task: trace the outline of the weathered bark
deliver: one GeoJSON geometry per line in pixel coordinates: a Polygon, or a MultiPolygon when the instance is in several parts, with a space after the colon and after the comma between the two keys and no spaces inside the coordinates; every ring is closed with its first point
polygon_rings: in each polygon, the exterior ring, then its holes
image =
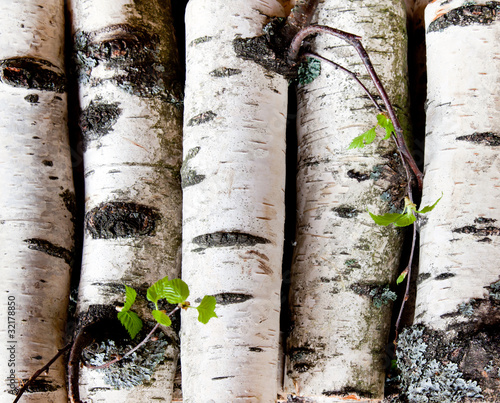
{"type": "Polygon", "coordinates": [[[423,204],[428,204],[444,194],[439,204],[422,222],[420,236],[420,264],[414,327],[401,334],[398,351],[405,392],[411,401],[439,402],[446,401],[497,401],[500,394],[500,381],[498,376],[500,343],[500,311],[499,238],[500,162],[498,149],[500,134],[500,60],[498,46],[500,38],[500,2],[481,2],[472,6],[468,1],[433,1],[426,9],[426,30],[428,87],[423,204]]]}
{"type": "MultiPolygon", "coordinates": [[[[95,365],[109,360],[113,353],[121,353],[139,341],[145,330],[131,342],[123,332],[111,337],[105,330],[124,330],[116,320],[115,306],[124,303],[124,283],[138,291],[138,313],[149,327],[153,320],[147,309],[146,288],[167,275],[171,278],[180,277],[181,209],[181,192],[179,176],[182,154],[180,97],[176,48],[171,21],[169,1],[154,1],[124,0],[104,2],[91,0],[73,0],[70,5],[74,36],[74,56],[78,73],[79,94],[81,109],[80,124],[84,142],[85,188],[85,231],[82,268],[77,311],[81,328],[93,329],[96,342],[83,353],[85,362],[95,365]]],[[[149,402],[155,399],[170,401],[178,356],[178,336],[171,328],[159,332],[159,340],[149,342],[129,359],[103,370],[83,369],[80,378],[84,399],[127,402],[149,402]]],[[[72,394],[76,393],[77,385],[72,381],[72,394]]]]}
{"type": "Polygon", "coordinates": [[[204,326],[197,321],[195,312],[186,312],[182,318],[181,353],[183,397],[185,402],[274,402],[277,396],[277,375],[281,274],[284,219],[285,140],[287,81],[279,75],[266,70],[255,62],[237,57],[233,44],[235,38],[251,38],[263,34],[263,28],[273,16],[284,17],[284,12],[279,2],[272,0],[256,1],[190,0],[186,12],[186,39],[187,59],[184,131],[184,161],[182,171],[183,195],[183,279],[189,284],[193,301],[207,294],[216,296],[218,304],[216,310],[218,317],[204,326]]]}
{"type": "MultiPolygon", "coordinates": [[[[65,89],[64,56],[64,16],[62,0],[50,0],[35,2],[23,0],[4,3],[0,17],[0,96],[2,107],[0,118],[0,245],[2,289],[0,338],[2,345],[0,401],[12,402],[21,383],[52,358],[59,348],[63,348],[69,289],[70,270],[74,245],[74,214],[75,200],[67,124],[67,99],[65,89]]],[[[64,362],[61,358],[53,364],[50,372],[41,375],[33,384],[23,398],[25,402],[52,402],[61,403],[67,401],[64,362]]]]}
{"type": "MultiPolygon", "coordinates": [[[[387,295],[385,287],[392,283],[398,266],[402,240],[402,230],[377,226],[365,210],[377,213],[400,209],[405,177],[401,171],[400,160],[393,142],[379,140],[361,150],[347,150],[352,139],[375,125],[377,111],[364,92],[350,76],[323,63],[321,74],[312,83],[298,87],[298,108],[297,245],[295,249],[291,275],[290,303],[292,314],[292,329],[288,339],[285,389],[293,401],[322,402],[339,401],[348,397],[369,401],[383,398],[387,340],[390,322],[390,305],[382,302],[387,295]]],[[[324,0],[318,6],[315,22],[359,35],[406,129],[408,117],[408,95],[406,71],[406,16],[403,2],[399,0],[354,2],[342,0],[324,0]]],[[[356,52],[344,42],[330,36],[317,36],[312,51],[356,72],[366,84],[368,76],[356,52]]]]}

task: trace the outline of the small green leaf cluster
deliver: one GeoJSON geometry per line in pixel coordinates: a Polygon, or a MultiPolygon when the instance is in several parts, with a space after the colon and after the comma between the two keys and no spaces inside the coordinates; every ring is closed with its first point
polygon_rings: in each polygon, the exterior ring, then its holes
{"type": "Polygon", "coordinates": [[[376,125],[361,135],[354,138],[350,145],[349,145],[348,149],[362,148],[366,145],[371,144],[375,140],[376,136],[376,131],[377,127],[381,127],[386,130],[386,135],[383,140],[389,139],[391,135],[395,132],[391,119],[384,114],[382,113],[377,115],[377,125],[376,125]]]}
{"type": "Polygon", "coordinates": [[[298,74],[297,81],[302,85],[311,83],[314,79],[320,75],[321,71],[321,64],[319,60],[313,58],[307,57],[305,61],[300,64],[298,68],[298,74]]]}
{"type": "Polygon", "coordinates": [[[410,197],[405,197],[405,205],[402,213],[387,213],[383,215],[376,215],[369,212],[370,215],[377,225],[386,226],[393,224],[397,227],[403,227],[408,226],[415,222],[416,218],[415,213],[422,214],[432,211],[439,201],[441,200],[442,196],[431,206],[426,206],[420,210],[416,210],[416,205],[408,198],[410,197]]]}
{"type": "MultiPolygon", "coordinates": [[[[193,308],[198,310],[198,320],[205,324],[213,317],[217,317],[215,311],[216,299],[212,296],[205,296],[197,307],[192,307],[187,300],[190,294],[188,286],[183,280],[179,279],[170,280],[166,277],[159,280],[147,289],[147,299],[155,305],[155,309],[151,311],[153,318],[160,324],[168,327],[172,324],[170,316],[174,311],[168,314],[163,310],[159,309],[158,302],[163,299],[172,304],[176,304],[183,309],[193,308]]],[[[137,295],[135,290],[125,285],[126,293],[126,300],[124,305],[118,314],[118,318],[122,324],[127,330],[132,340],[142,328],[142,321],[135,312],[129,311],[135,301],[137,295]]]]}

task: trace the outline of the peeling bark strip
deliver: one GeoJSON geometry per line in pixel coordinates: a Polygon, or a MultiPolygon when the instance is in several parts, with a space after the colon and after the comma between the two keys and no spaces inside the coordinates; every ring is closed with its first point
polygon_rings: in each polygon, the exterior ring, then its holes
{"type": "Polygon", "coordinates": [[[441,31],[452,26],[465,26],[475,24],[490,25],[500,18],[500,2],[492,1],[485,4],[487,5],[467,5],[453,9],[447,13],[440,16],[430,23],[427,30],[427,33],[441,31]]]}
{"type": "Polygon", "coordinates": [[[107,134],[113,130],[113,126],[117,121],[122,111],[118,106],[118,103],[100,103],[91,101],[88,106],[81,112],[80,117],[79,125],[82,131],[83,139],[83,146],[85,151],[91,141],[96,140],[107,134]]]}
{"type": "Polygon", "coordinates": [[[160,218],[156,209],[146,206],[134,203],[116,202],[107,202],[100,205],[87,212],[85,216],[85,227],[94,239],[99,238],[104,239],[133,237],[140,236],[153,235],[155,229],[156,223],[160,218]]]}
{"type": "Polygon", "coordinates": [[[471,135],[460,136],[455,139],[462,141],[467,141],[475,143],[482,144],[489,146],[500,146],[500,136],[494,133],[490,132],[486,132],[482,133],[475,133],[471,135]]]}
{"type": "Polygon", "coordinates": [[[146,28],[133,27],[127,24],[117,24],[92,32],[79,31],[75,35],[75,61],[79,74],[79,81],[85,83],[89,81],[93,69],[102,64],[105,69],[113,70],[117,72],[110,80],[129,93],[146,98],[159,96],[169,102],[177,104],[182,101],[181,88],[176,78],[175,73],[166,69],[160,54],[159,37],[156,33],[150,34],[146,28]]]}
{"type": "Polygon", "coordinates": [[[213,247],[221,247],[244,246],[254,246],[258,244],[268,244],[272,242],[267,239],[261,237],[239,232],[216,232],[214,233],[206,234],[195,237],[192,241],[194,243],[208,248],[213,247]]]}
{"type": "Polygon", "coordinates": [[[41,239],[34,238],[30,239],[23,240],[28,244],[28,249],[36,250],[58,258],[64,259],[68,265],[71,263],[73,255],[72,252],[65,248],[54,244],[49,241],[41,239]]]}
{"type": "MultiPolygon", "coordinates": [[[[26,57],[17,57],[0,61],[0,80],[5,83],[14,87],[39,90],[44,91],[51,91],[61,93],[65,91],[65,75],[55,66],[51,63],[45,60],[26,57]]],[[[32,99],[27,102],[33,102],[32,99]]],[[[34,102],[37,102],[38,98],[34,102]]]]}

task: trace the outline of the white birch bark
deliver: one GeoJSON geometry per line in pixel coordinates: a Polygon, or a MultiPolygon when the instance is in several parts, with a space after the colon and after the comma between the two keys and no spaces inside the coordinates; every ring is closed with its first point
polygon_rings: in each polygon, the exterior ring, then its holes
{"type": "MultiPolygon", "coordinates": [[[[137,289],[139,306],[145,308],[146,288],[167,275],[171,278],[180,277],[181,199],[180,180],[182,114],[176,92],[177,55],[170,13],[170,2],[121,0],[104,2],[91,0],[75,1],[71,5],[76,61],[79,72],[80,106],[82,110],[80,121],[84,139],[85,191],[85,231],[82,268],[77,311],[81,321],[92,325],[108,308],[115,319],[114,306],[124,303],[124,284],[137,289]]],[[[83,369],[80,378],[82,400],[128,402],[170,401],[178,356],[178,338],[173,329],[164,329],[159,341],[149,343],[138,351],[134,359],[103,371],[83,369]]],[[[103,351],[112,352],[111,342],[106,340],[88,356],[93,365],[113,357],[96,354],[103,351]]],[[[147,309],[138,312],[144,321],[153,321],[147,309]]],[[[137,338],[128,345],[135,345],[141,339],[137,338]]],[[[114,321],[107,326],[122,326],[114,321]]]]}
{"type": "Polygon", "coordinates": [[[183,278],[190,287],[193,301],[206,295],[214,295],[218,302],[216,309],[217,317],[204,326],[197,321],[196,312],[183,313],[181,332],[181,359],[184,402],[274,402],[277,396],[277,380],[281,271],[284,219],[285,137],[287,82],[280,75],[268,71],[253,62],[237,58],[233,48],[233,40],[238,37],[249,38],[259,35],[271,16],[284,16],[282,6],[275,0],[252,1],[190,0],[186,12],[186,40],[187,60],[184,132],[183,195],[183,278]]]}
{"type": "MultiPolygon", "coordinates": [[[[455,1],[434,1],[427,7],[425,16],[426,30],[428,84],[425,156],[425,175],[422,204],[433,202],[443,194],[442,200],[422,223],[420,234],[420,265],[417,290],[415,323],[426,329],[424,334],[432,334],[432,343],[441,346],[433,356],[428,350],[422,357],[429,362],[435,359],[442,366],[433,370],[430,379],[407,376],[408,396],[418,396],[421,382],[436,382],[450,362],[457,364],[460,372],[455,376],[469,380],[462,392],[476,398],[477,388],[469,381],[477,381],[486,401],[496,401],[500,392],[498,343],[500,272],[499,268],[500,170],[499,146],[500,126],[500,15],[500,2],[474,2],[455,1]],[[454,354],[448,353],[449,346],[453,346],[454,354]]],[[[415,349],[422,348],[421,343],[411,347],[407,342],[416,331],[412,330],[402,336],[405,345],[400,354],[407,363],[419,364],[415,349]]],[[[443,396],[457,385],[452,385],[438,391],[441,395],[431,395],[430,401],[443,401],[443,396]]]]}
{"type": "MultiPolygon", "coordinates": [[[[62,0],[29,1],[23,0],[3,4],[0,20],[0,98],[2,106],[0,117],[0,178],[1,183],[0,210],[0,274],[2,278],[0,310],[0,338],[2,346],[0,365],[0,402],[12,402],[19,386],[45,364],[63,347],[67,313],[71,261],[74,244],[74,192],[67,122],[67,99],[64,87],[64,16],[62,0]]],[[[23,402],[52,402],[61,403],[67,401],[64,362],[60,358],[52,366],[50,372],[42,374],[34,383],[31,392],[24,393],[23,402]]]]}
{"type": "MultiPolygon", "coordinates": [[[[288,339],[285,390],[294,401],[321,402],[342,401],[348,398],[377,401],[383,397],[387,342],[391,312],[390,305],[375,306],[385,286],[392,283],[398,266],[403,232],[393,228],[376,226],[365,209],[380,214],[400,207],[403,176],[398,167],[400,162],[393,142],[380,140],[360,150],[347,150],[351,141],[375,125],[377,112],[364,92],[350,76],[323,63],[321,74],[312,83],[298,87],[298,105],[297,128],[298,133],[297,220],[296,244],[291,274],[290,303],[292,314],[292,328],[288,339]],[[379,294],[372,299],[370,292],[379,294]]],[[[315,22],[359,35],[393,103],[405,130],[408,118],[408,95],[406,71],[406,18],[404,4],[402,0],[353,2],[344,0],[324,0],[319,3],[315,22]]],[[[357,73],[367,83],[367,73],[355,51],[344,42],[329,36],[319,35],[314,40],[313,51],[357,73]]]]}

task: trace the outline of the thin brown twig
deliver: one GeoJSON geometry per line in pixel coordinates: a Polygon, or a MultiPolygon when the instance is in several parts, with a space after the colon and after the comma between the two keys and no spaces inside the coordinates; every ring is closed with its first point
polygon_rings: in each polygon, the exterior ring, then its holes
{"type": "Polygon", "coordinates": [[[53,356],[51,360],[41,368],[34,373],[18,392],[14,401],[12,402],[14,403],[18,402],[21,397],[28,388],[39,375],[48,370],[51,365],[65,352],[73,345],[73,341],[68,342],[63,348],[59,349],[57,353],[53,356]]]}

